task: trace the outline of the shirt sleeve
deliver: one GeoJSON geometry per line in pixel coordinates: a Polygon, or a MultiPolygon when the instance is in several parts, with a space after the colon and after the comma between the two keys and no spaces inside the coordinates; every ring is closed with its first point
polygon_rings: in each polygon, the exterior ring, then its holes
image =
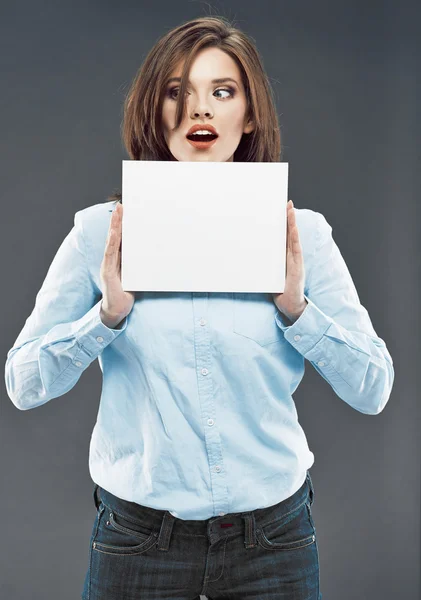
{"type": "Polygon", "coordinates": [[[332,228],[321,213],[316,213],[318,217],[315,254],[306,284],[307,291],[304,295],[308,304],[298,319],[292,325],[279,310],[276,314],[275,319],[278,325],[284,332],[285,337],[297,351],[301,353],[330,385],[338,396],[356,410],[366,414],[378,414],[383,410],[390,396],[394,379],[393,361],[384,341],[377,336],[367,311],[361,304],[354,284],[346,264],[332,236],[332,228]]]}
{"type": "Polygon", "coordinates": [[[8,353],[5,368],[5,379],[7,392],[14,405],[22,411],[39,406],[66,393],[76,384],[82,373],[115,338],[123,333],[127,325],[126,317],[116,330],[107,327],[100,318],[102,295],[92,278],[88,269],[85,243],[83,232],[81,210],[75,214],[74,225],[60,246],[49,268],[41,288],[36,296],[35,305],[22,330],[8,353]]]}

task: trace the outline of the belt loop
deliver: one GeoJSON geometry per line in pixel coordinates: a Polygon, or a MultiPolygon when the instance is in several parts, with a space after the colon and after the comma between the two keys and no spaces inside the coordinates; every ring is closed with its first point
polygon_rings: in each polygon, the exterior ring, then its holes
{"type": "Polygon", "coordinates": [[[256,530],[256,526],[254,514],[254,511],[250,511],[242,516],[245,522],[245,539],[244,544],[246,548],[252,548],[257,546],[256,530]]]}
{"type": "Polygon", "coordinates": [[[175,520],[175,518],[169,511],[165,511],[162,521],[157,543],[157,550],[168,551],[172,531],[175,520]]]}

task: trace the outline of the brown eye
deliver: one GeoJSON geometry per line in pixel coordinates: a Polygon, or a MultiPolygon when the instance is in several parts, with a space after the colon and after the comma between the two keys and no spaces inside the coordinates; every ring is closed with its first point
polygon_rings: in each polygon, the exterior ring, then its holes
{"type": "Polygon", "coordinates": [[[178,92],[178,88],[174,87],[172,88],[170,88],[167,92],[167,96],[171,98],[175,99],[173,95],[173,92],[177,90],[178,92]]]}
{"type": "MultiPolygon", "coordinates": [[[[176,100],[178,93],[177,94],[176,96],[172,95],[175,93],[173,92],[178,92],[179,89],[178,87],[171,87],[167,92],[167,96],[171,99],[172,99],[176,100]]],[[[187,91],[186,94],[188,93],[187,91]]]]}

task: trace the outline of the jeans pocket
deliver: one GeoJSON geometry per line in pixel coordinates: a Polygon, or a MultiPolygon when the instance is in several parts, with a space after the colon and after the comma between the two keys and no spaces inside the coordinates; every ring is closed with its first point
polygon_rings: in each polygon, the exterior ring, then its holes
{"type": "Polygon", "coordinates": [[[233,332],[239,335],[252,340],[262,346],[279,343],[285,343],[284,335],[282,331],[278,326],[275,319],[277,308],[273,301],[272,294],[268,293],[243,293],[233,292],[233,332]]]}
{"type": "Polygon", "coordinates": [[[312,519],[308,501],[306,500],[295,509],[288,514],[281,517],[277,520],[267,524],[257,529],[257,537],[260,544],[263,548],[274,550],[295,550],[312,544],[316,541],[314,524],[312,519]]]}
{"type": "Polygon", "coordinates": [[[141,554],[153,546],[156,542],[158,537],[158,533],[152,529],[132,520],[126,516],[111,509],[101,502],[99,512],[99,523],[97,529],[96,535],[93,541],[93,549],[103,553],[114,554],[122,554],[126,555],[141,554]]]}

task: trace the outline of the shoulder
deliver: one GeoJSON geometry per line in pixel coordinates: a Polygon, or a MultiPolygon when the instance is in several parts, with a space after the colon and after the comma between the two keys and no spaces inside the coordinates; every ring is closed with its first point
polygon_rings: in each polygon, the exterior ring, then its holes
{"type": "Polygon", "coordinates": [[[94,204],[79,210],[75,213],[74,220],[76,229],[80,230],[87,243],[95,245],[95,244],[99,243],[102,247],[105,243],[109,228],[112,213],[116,203],[114,200],[105,202],[94,204]]]}
{"type": "Polygon", "coordinates": [[[319,213],[311,209],[305,208],[299,208],[294,205],[297,224],[297,226],[306,229],[310,228],[310,229],[314,228],[317,224],[318,217],[319,213]]]}
{"type": "Polygon", "coordinates": [[[305,208],[299,208],[295,207],[296,218],[298,227],[302,227],[304,229],[309,229],[321,232],[322,231],[327,228],[331,228],[325,217],[321,212],[315,211],[311,209],[305,208]]]}
{"type": "Polygon", "coordinates": [[[303,252],[309,256],[314,256],[316,250],[322,242],[331,232],[332,228],[322,213],[308,208],[299,208],[295,207],[296,222],[299,232],[300,240],[303,250],[303,252]]]}
{"type": "Polygon", "coordinates": [[[75,213],[74,220],[76,231],[83,237],[88,262],[94,271],[100,266],[102,260],[110,223],[112,212],[116,204],[115,200],[91,205],[80,210],[75,213]]]}
{"type": "Polygon", "coordinates": [[[79,222],[84,226],[85,224],[89,226],[89,224],[94,223],[98,223],[98,221],[109,221],[112,212],[116,204],[115,200],[91,205],[80,210],[75,213],[75,222],[79,222]]]}

